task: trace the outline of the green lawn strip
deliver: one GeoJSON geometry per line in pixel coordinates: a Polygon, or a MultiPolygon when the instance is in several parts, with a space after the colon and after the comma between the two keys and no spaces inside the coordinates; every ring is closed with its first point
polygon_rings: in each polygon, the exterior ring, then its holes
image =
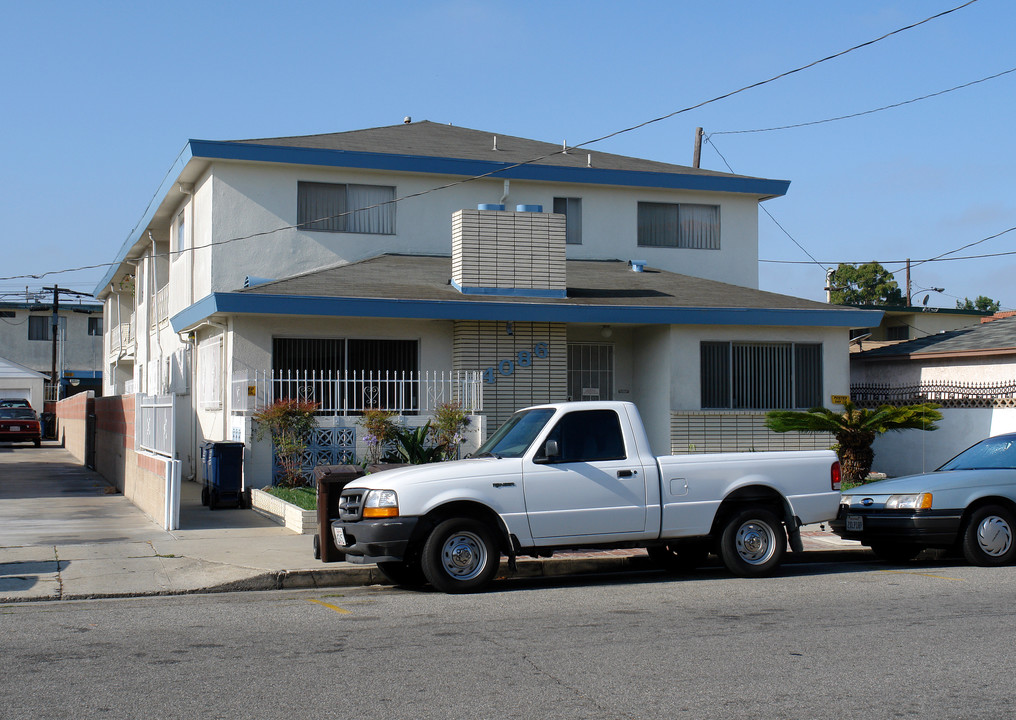
{"type": "Polygon", "coordinates": [[[265,488],[265,492],[297,506],[305,510],[316,510],[317,506],[317,501],[316,490],[313,488],[297,488],[279,487],[274,487],[265,488]]]}

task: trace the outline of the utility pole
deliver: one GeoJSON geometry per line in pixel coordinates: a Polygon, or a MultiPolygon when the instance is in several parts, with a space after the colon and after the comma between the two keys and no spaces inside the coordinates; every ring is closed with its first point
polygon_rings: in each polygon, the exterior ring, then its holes
{"type": "Polygon", "coordinates": [[[906,260],[906,304],[909,308],[912,304],[911,297],[911,262],[908,257],[906,260]]]}
{"type": "Polygon", "coordinates": [[[703,127],[697,127],[696,131],[693,156],[693,168],[700,168],[701,147],[703,136],[703,127]]]}
{"type": "Polygon", "coordinates": [[[59,299],[61,293],[83,297],[94,297],[90,294],[71,290],[54,285],[55,286],[42,288],[46,292],[52,292],[53,296],[51,327],[51,340],[52,344],[51,359],[51,384],[54,389],[55,400],[59,400],[59,378],[57,365],[59,328],[59,299]]]}

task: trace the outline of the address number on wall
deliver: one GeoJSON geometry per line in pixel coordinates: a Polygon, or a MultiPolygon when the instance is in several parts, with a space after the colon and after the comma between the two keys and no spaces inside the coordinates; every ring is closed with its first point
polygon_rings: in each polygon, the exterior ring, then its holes
{"type": "Polygon", "coordinates": [[[532,351],[526,350],[518,351],[513,358],[503,359],[495,366],[488,367],[483,373],[484,382],[488,384],[496,384],[498,374],[509,377],[518,369],[531,367],[535,358],[546,358],[549,353],[549,343],[541,342],[535,344],[532,351]]]}

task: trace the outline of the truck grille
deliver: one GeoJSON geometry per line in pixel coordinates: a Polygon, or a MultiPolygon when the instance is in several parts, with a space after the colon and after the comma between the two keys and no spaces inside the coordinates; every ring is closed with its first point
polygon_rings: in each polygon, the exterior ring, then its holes
{"type": "Polygon", "coordinates": [[[343,521],[359,521],[362,517],[362,506],[365,490],[361,489],[347,489],[342,491],[338,507],[339,513],[339,519],[343,521]]]}

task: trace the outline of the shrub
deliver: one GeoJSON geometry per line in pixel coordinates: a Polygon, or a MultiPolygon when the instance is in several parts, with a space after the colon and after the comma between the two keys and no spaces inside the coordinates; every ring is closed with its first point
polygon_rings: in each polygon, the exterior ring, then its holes
{"type": "Polygon", "coordinates": [[[267,434],[271,438],[281,472],[280,484],[292,487],[306,484],[307,480],[302,471],[301,458],[307,447],[307,439],[316,423],[315,419],[316,403],[291,399],[283,399],[253,413],[253,433],[256,440],[261,441],[267,434]]]}
{"type": "Polygon", "coordinates": [[[465,410],[457,402],[440,404],[436,409],[433,424],[428,423],[432,442],[440,449],[441,460],[458,459],[460,445],[465,442],[464,431],[468,427],[470,420],[465,410]]]}

